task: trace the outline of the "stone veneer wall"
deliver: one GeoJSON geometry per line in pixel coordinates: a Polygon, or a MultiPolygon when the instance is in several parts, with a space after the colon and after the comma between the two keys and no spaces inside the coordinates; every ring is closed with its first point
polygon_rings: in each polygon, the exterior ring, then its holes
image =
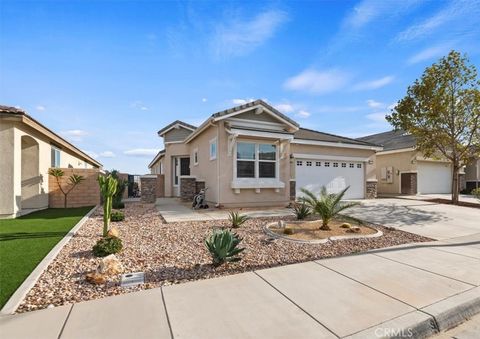
{"type": "Polygon", "coordinates": [[[377,196],[377,181],[375,180],[367,180],[366,185],[366,198],[369,199],[375,199],[377,196]]]}
{"type": "Polygon", "coordinates": [[[290,180],[289,185],[289,197],[291,201],[295,201],[296,199],[296,181],[294,180],[290,180]]]}
{"type": "Polygon", "coordinates": [[[141,193],[141,201],[147,203],[155,203],[156,199],[157,176],[155,175],[145,175],[140,177],[141,193]]]}
{"type": "Polygon", "coordinates": [[[161,198],[165,197],[165,178],[163,174],[159,174],[157,175],[156,188],[156,198],[161,198]]]}
{"type": "MultiPolygon", "coordinates": [[[[76,207],[93,206],[100,203],[100,191],[97,179],[100,173],[99,169],[86,169],[62,168],[60,169],[64,172],[64,176],[59,181],[62,187],[66,192],[71,186],[68,179],[70,175],[74,174],[83,176],[85,180],[79,184],[68,194],[67,201],[67,207],[76,207]]],[[[54,208],[64,208],[64,196],[59,188],[55,177],[49,175],[48,179],[49,193],[49,207],[54,208]]]]}
{"type": "Polygon", "coordinates": [[[205,181],[196,181],[196,189],[195,194],[197,194],[201,191],[200,190],[205,188],[205,181]]]}
{"type": "Polygon", "coordinates": [[[194,196],[196,193],[196,187],[197,189],[196,181],[195,177],[180,177],[180,197],[182,201],[192,201],[194,196]]]}

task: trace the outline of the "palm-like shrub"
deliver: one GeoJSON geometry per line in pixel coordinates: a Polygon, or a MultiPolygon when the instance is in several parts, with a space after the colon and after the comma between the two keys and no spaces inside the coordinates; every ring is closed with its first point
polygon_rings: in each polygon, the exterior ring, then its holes
{"type": "Polygon", "coordinates": [[[312,212],[309,206],[305,205],[307,204],[303,202],[301,203],[295,203],[293,206],[294,213],[296,217],[297,220],[303,220],[312,214],[312,212]]]}
{"type": "Polygon", "coordinates": [[[249,218],[247,215],[243,214],[243,215],[238,212],[230,211],[229,214],[229,220],[231,223],[231,227],[234,228],[238,228],[248,220],[249,218]]]}
{"type": "Polygon", "coordinates": [[[214,266],[218,266],[226,262],[234,262],[239,261],[242,259],[238,256],[245,248],[238,247],[243,238],[239,238],[237,234],[232,232],[227,229],[223,230],[214,230],[212,234],[205,240],[205,245],[212,257],[214,266]]]}
{"type": "Polygon", "coordinates": [[[333,193],[328,193],[326,187],[323,186],[318,196],[306,189],[302,188],[301,190],[304,196],[299,198],[299,200],[307,205],[311,209],[313,213],[319,215],[322,220],[322,225],[319,229],[326,230],[331,230],[328,225],[332,218],[342,211],[359,204],[356,202],[343,202],[341,201],[345,193],[349,188],[349,186],[337,194],[333,193]]]}

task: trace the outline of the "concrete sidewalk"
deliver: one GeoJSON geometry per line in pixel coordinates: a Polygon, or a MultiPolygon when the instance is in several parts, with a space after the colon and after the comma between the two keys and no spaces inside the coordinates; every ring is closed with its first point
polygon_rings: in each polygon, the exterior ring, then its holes
{"type": "Polygon", "coordinates": [[[259,338],[367,338],[386,337],[399,331],[412,334],[414,338],[429,336],[457,325],[480,311],[480,233],[468,237],[375,250],[368,253],[309,262],[159,288],[18,315],[0,318],[1,336],[7,338],[259,338]]]}
{"type": "MultiPolygon", "coordinates": [[[[181,202],[179,199],[173,198],[158,198],[156,202],[156,206],[159,212],[167,223],[178,222],[199,221],[222,220],[228,219],[229,209],[217,209],[213,207],[206,209],[193,210],[190,203],[181,202]]],[[[245,208],[241,209],[231,209],[236,210],[251,217],[252,218],[282,216],[292,215],[292,210],[288,208],[259,208],[255,209],[251,208],[245,208]]]]}

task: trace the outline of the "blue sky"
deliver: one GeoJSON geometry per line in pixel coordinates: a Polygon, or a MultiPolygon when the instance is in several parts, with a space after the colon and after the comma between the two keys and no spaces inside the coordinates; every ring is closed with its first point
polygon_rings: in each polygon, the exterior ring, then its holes
{"type": "Polygon", "coordinates": [[[264,99],[308,128],[354,137],[389,130],[384,117],[390,106],[405,94],[406,87],[419,77],[425,68],[453,48],[467,54],[471,62],[480,68],[480,1],[474,1],[273,1],[224,1],[167,2],[153,1],[3,1],[0,5],[0,103],[23,108],[40,121],[97,158],[108,169],[114,168],[132,173],[146,173],[148,163],[163,144],[155,132],[176,118],[198,125],[212,113],[257,98],[264,99]]]}

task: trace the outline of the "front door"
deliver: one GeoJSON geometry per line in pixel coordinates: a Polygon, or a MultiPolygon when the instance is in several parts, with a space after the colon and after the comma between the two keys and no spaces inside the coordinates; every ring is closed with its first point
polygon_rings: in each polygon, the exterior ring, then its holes
{"type": "Polygon", "coordinates": [[[190,175],[190,157],[175,157],[174,160],[173,165],[174,163],[174,168],[173,175],[174,173],[173,182],[173,188],[174,196],[180,196],[180,191],[181,193],[180,186],[181,182],[180,177],[182,176],[186,176],[190,175]]]}
{"type": "Polygon", "coordinates": [[[417,174],[415,173],[401,173],[401,194],[415,195],[417,192],[417,174]]]}

